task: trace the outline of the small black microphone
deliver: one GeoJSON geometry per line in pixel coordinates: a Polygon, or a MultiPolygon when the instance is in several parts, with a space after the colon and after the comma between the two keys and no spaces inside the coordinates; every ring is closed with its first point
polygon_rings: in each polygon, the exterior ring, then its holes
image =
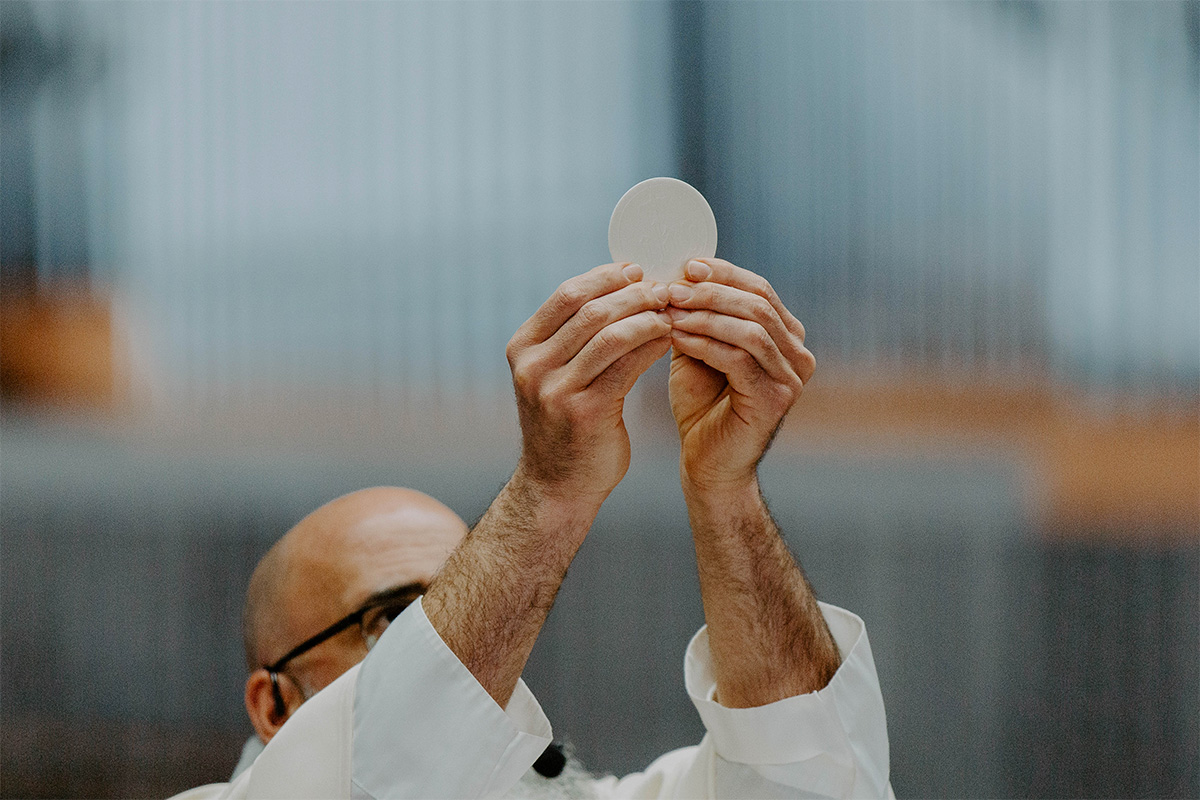
{"type": "Polygon", "coordinates": [[[546,778],[554,778],[561,774],[566,764],[566,758],[561,745],[552,742],[532,765],[536,772],[546,778]]]}

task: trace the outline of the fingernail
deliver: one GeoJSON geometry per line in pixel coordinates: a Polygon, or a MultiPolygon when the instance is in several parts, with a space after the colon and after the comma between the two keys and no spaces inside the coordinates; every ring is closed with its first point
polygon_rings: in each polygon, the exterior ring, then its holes
{"type": "Polygon", "coordinates": [[[635,282],[641,280],[644,274],[642,268],[637,264],[630,264],[621,270],[630,282],[635,282]]]}
{"type": "Polygon", "coordinates": [[[653,294],[658,301],[664,303],[668,302],[670,295],[668,288],[666,285],[659,283],[654,286],[652,290],[653,294]]]}
{"type": "Polygon", "coordinates": [[[685,310],[672,307],[668,307],[665,312],[671,322],[675,322],[684,318],[689,312],[685,311],[685,310]]]}
{"type": "Polygon", "coordinates": [[[687,277],[693,280],[705,280],[712,274],[712,270],[708,265],[696,260],[688,261],[686,269],[687,277]]]}
{"type": "Polygon", "coordinates": [[[687,300],[691,297],[693,293],[691,289],[685,286],[678,284],[674,284],[670,286],[669,293],[670,300],[673,302],[682,302],[687,300]]]}

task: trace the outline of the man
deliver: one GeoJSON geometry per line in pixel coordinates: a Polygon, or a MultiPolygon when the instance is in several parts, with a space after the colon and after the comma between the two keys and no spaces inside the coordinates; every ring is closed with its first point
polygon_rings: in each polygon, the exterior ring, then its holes
{"type": "Polygon", "coordinates": [[[508,347],[522,431],[522,454],[512,477],[472,530],[430,498],[402,489],[376,489],[341,497],[304,519],[264,558],[251,581],[246,613],[247,711],[266,749],[232,784],[197,788],[187,797],[483,797],[510,792],[551,741],[549,723],[519,677],[569,565],[604,500],[629,468],[630,445],[622,419],[622,401],[639,376],[669,350],[673,350],[668,388],[681,442],[680,475],[696,549],[706,625],[688,648],[685,683],[709,732],[699,746],[669,753],[641,773],[583,784],[593,794],[612,797],[797,796],[889,796],[886,724],[870,649],[861,620],[838,608],[819,606],[762,502],[756,466],[816,365],[799,324],[763,278],[717,258],[688,263],[685,278],[668,286],[645,280],[637,264],[608,264],[565,282],[515,334],[508,347]]]}

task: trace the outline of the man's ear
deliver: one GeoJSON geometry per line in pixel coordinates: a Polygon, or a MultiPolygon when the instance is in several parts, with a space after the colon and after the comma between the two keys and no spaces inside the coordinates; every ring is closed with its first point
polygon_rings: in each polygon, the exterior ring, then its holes
{"type": "Polygon", "coordinates": [[[250,720],[260,739],[264,744],[269,742],[290,716],[290,709],[284,708],[281,713],[277,706],[276,696],[268,670],[260,668],[248,676],[245,688],[245,705],[250,720]]]}

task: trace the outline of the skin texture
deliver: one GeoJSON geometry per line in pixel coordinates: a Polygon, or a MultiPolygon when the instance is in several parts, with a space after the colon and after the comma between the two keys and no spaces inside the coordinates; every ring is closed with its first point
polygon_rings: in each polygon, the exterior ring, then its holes
{"type": "Polygon", "coordinates": [[[667,287],[643,280],[640,266],[609,263],[565,282],[514,335],[507,348],[522,431],[522,454],[514,475],[439,576],[422,605],[441,636],[497,702],[503,706],[510,697],[568,567],[605,498],[624,476],[630,461],[630,444],[622,416],[624,398],[639,376],[670,349],[670,326],[666,315],[667,287]]]}
{"type": "MultiPolygon", "coordinates": [[[[717,258],[689,263],[685,278],[668,286],[644,280],[640,266],[619,263],[603,265],[563,283],[513,337],[507,348],[522,432],[522,453],[512,477],[470,533],[448,508],[409,490],[369,490],[338,499],[299,523],[261,563],[251,583],[247,611],[247,649],[257,667],[359,606],[373,591],[417,580],[430,582],[422,605],[435,630],[499,705],[507,703],[573,558],[604,501],[629,469],[630,445],[622,414],[625,395],[652,363],[671,350],[670,399],[680,436],[680,482],[688,505],[720,701],[727,706],[754,706],[824,687],[839,665],[839,656],[807,581],[782,539],[758,491],[757,464],[816,366],[804,343],[804,330],[763,278],[717,258]]],[[[298,660],[288,713],[303,700],[300,681],[310,692],[325,686],[366,654],[357,632],[347,632],[298,660]]],[[[270,685],[261,668],[247,680],[246,705],[264,742],[283,724],[270,710],[270,685]]]]}
{"type": "Polygon", "coordinates": [[[523,456],[512,479],[439,577],[424,605],[432,623],[497,701],[506,703],[567,569],[601,504],[629,467],[629,441],[621,416],[624,397],[637,377],[666,350],[664,337],[673,348],[669,395],[681,439],[681,481],[692,525],[720,700],[728,706],[749,707],[822,688],[837,670],[839,655],[808,583],[784,543],[759,494],[756,466],[815,368],[815,359],[804,346],[804,330],[763,278],[717,258],[689,263],[685,279],[662,290],[639,280],[641,270],[625,267],[623,282],[610,264],[567,282],[516,333],[508,346],[523,434],[523,456]],[[487,613],[458,614],[462,598],[487,613]]]}
{"type": "Polygon", "coordinates": [[[825,687],[841,661],[809,584],[782,539],[760,493],[756,467],[783,420],[815,370],[815,358],[804,346],[805,328],[785,307],[767,280],[718,258],[688,262],[684,280],[671,286],[673,356],[669,381],[670,400],[681,438],[680,474],[696,549],[701,589],[720,702],[729,707],[752,707],[825,687]]]}
{"type": "MultiPolygon", "coordinates": [[[[412,583],[430,583],[441,565],[466,534],[467,526],[452,510],[427,495],[410,489],[379,487],[354,492],[327,503],[300,521],[263,557],[251,578],[244,615],[247,657],[251,671],[245,686],[245,704],[252,723],[263,742],[269,741],[287,718],[275,714],[269,675],[260,665],[274,662],[293,647],[359,607],[375,592],[412,583]]],[[[289,715],[303,700],[360,661],[367,653],[359,630],[355,625],[290,662],[280,680],[289,715]]]]}

